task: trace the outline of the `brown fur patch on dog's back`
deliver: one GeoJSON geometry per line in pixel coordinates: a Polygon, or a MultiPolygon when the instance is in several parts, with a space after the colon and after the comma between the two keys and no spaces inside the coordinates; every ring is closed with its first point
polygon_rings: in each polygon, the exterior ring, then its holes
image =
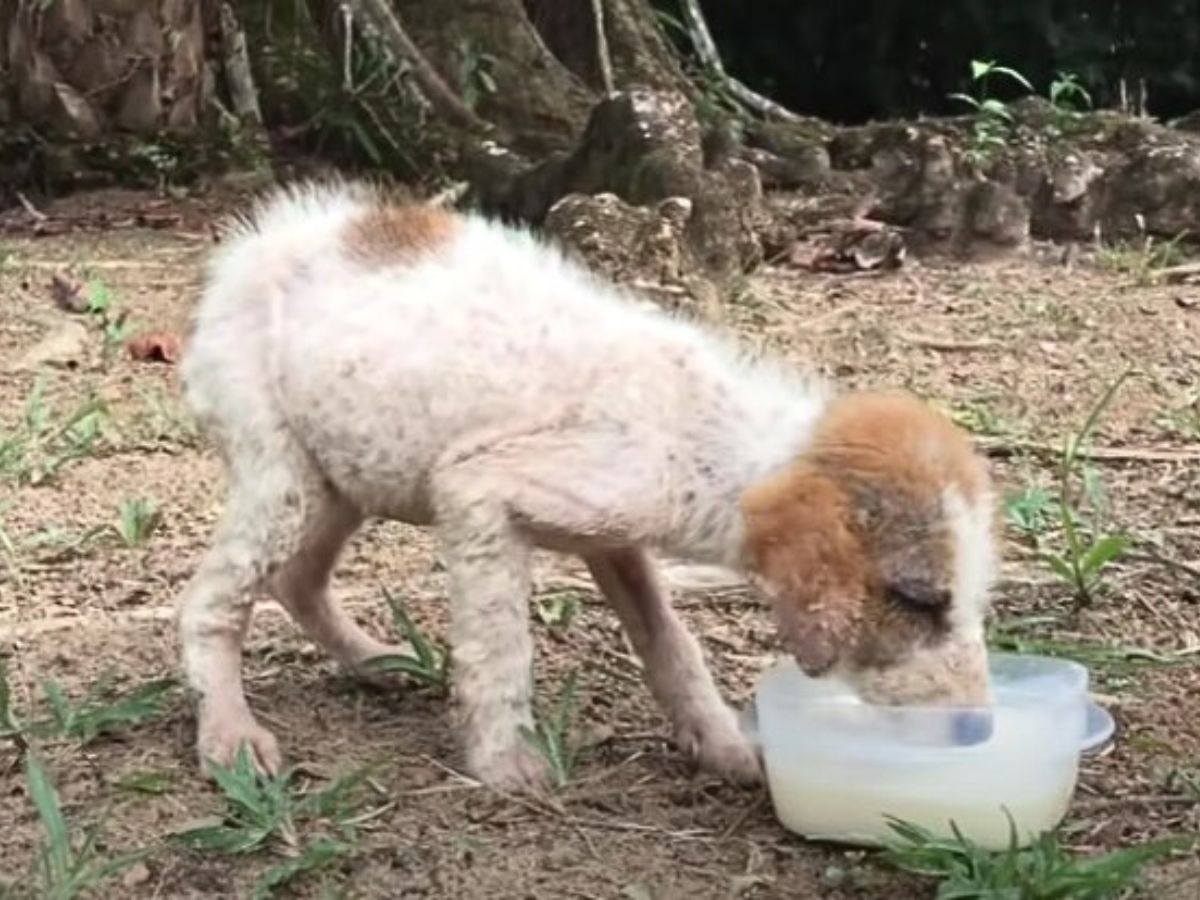
{"type": "Polygon", "coordinates": [[[450,241],[460,226],[460,220],[455,214],[439,207],[422,205],[381,205],[371,209],[348,224],[344,237],[346,249],[355,260],[370,267],[411,262],[433,252],[450,241]]]}

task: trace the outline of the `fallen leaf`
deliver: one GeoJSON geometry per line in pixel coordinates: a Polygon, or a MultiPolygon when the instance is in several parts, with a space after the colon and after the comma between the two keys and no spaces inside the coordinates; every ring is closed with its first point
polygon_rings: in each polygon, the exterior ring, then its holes
{"type": "Polygon", "coordinates": [[[169,332],[161,331],[146,334],[130,339],[126,345],[131,358],[141,361],[161,362],[172,364],[178,362],[181,350],[181,342],[177,335],[169,332]]]}
{"type": "Polygon", "coordinates": [[[65,311],[76,313],[82,313],[88,310],[88,300],[85,283],[74,279],[69,279],[60,275],[56,274],[52,277],[49,287],[49,292],[56,306],[65,311]]]}

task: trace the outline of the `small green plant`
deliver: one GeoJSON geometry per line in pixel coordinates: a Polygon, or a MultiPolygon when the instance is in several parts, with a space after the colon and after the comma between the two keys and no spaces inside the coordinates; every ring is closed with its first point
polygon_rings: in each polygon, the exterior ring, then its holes
{"type": "Polygon", "coordinates": [[[563,631],[569,628],[578,616],[581,608],[580,596],[573,591],[559,591],[538,598],[535,605],[535,611],[538,618],[546,627],[556,631],[563,631]]]}
{"type": "Polygon", "coordinates": [[[175,401],[164,396],[161,390],[156,389],[148,391],[139,388],[138,393],[143,405],[142,410],[133,417],[130,430],[141,440],[157,444],[170,443],[182,447],[193,447],[197,445],[200,435],[199,427],[187,409],[175,401]]]}
{"type": "Polygon", "coordinates": [[[32,552],[44,561],[54,561],[87,554],[100,539],[108,536],[113,527],[106,525],[99,525],[80,530],[67,529],[56,525],[47,525],[19,543],[19,550],[32,552]]]}
{"type": "Polygon", "coordinates": [[[1054,120],[1051,130],[1053,136],[1060,136],[1079,120],[1082,114],[1092,108],[1092,97],[1075,73],[1059,72],[1051,83],[1048,94],[1054,115],[1054,120]]]}
{"type": "Polygon", "coordinates": [[[90,396],[61,418],[46,399],[44,378],[38,377],[25,401],[22,418],[15,428],[7,432],[0,432],[0,474],[31,485],[41,484],[51,479],[68,464],[95,453],[103,439],[107,409],[97,397],[90,396]]]}
{"type": "Polygon", "coordinates": [[[277,890],[291,883],[301,876],[325,869],[349,855],[354,849],[353,844],[325,836],[319,836],[302,848],[297,855],[268,868],[260,877],[253,888],[252,900],[263,900],[274,895],[277,890]]]}
{"type": "Polygon", "coordinates": [[[0,656],[0,738],[19,738],[22,733],[22,728],[13,710],[11,686],[8,678],[7,661],[6,657],[0,656]]]}
{"type": "Polygon", "coordinates": [[[86,745],[101,736],[143,723],[161,715],[167,695],[176,687],[173,679],[161,679],[145,683],[127,694],[117,696],[110,688],[106,679],[102,678],[90,687],[82,700],[76,703],[69,699],[57,681],[49,679],[43,683],[43,692],[50,710],[50,718],[31,724],[30,728],[38,737],[72,740],[86,745]]]}
{"type": "Polygon", "coordinates": [[[1176,437],[1188,440],[1195,440],[1200,439],[1200,392],[1196,392],[1179,404],[1163,411],[1155,419],[1156,424],[1166,432],[1176,437]]]}
{"type": "Polygon", "coordinates": [[[117,789],[126,793],[156,796],[167,794],[172,790],[173,780],[169,774],[161,772],[145,771],[128,775],[116,781],[114,785],[117,789]]]}
{"type": "Polygon", "coordinates": [[[1038,486],[1028,486],[1018,492],[1009,493],[1005,498],[1003,505],[1006,522],[1017,532],[1039,544],[1042,536],[1060,516],[1057,498],[1051,491],[1038,486]]]}
{"type": "Polygon", "coordinates": [[[36,858],[37,868],[38,896],[47,900],[73,900],[93,891],[102,883],[116,876],[146,856],[146,850],[126,854],[105,860],[100,854],[97,841],[101,830],[100,823],[85,830],[82,841],[76,849],[71,837],[71,830],[63,814],[55,787],[37,754],[31,752],[26,754],[26,778],[29,797],[35,808],[45,836],[36,858]]]}
{"type": "Polygon", "coordinates": [[[975,434],[996,436],[1010,433],[1014,430],[1012,424],[989,404],[984,402],[966,402],[955,406],[949,410],[950,418],[957,424],[975,434]]]}
{"type": "Polygon", "coordinates": [[[483,98],[497,93],[497,85],[492,73],[498,60],[494,55],[479,50],[471,40],[463,39],[459,45],[459,57],[458,76],[461,96],[465,105],[473,111],[483,98]]]}
{"type": "Polygon", "coordinates": [[[1100,521],[1086,521],[1080,501],[1084,498],[1090,500],[1093,512],[1102,501],[1102,491],[1097,472],[1084,464],[1085,449],[1101,417],[1112,401],[1117,391],[1129,375],[1128,370],[1112,382],[1090,412],[1079,432],[1065,440],[1059,467],[1057,508],[1059,525],[1066,545],[1058,552],[1042,549],[1039,556],[1061,580],[1072,588],[1077,604],[1089,605],[1097,591],[1104,586],[1105,573],[1109,566],[1127,550],[1130,542],[1128,536],[1104,533],[1100,521]],[[1082,491],[1076,484],[1081,481],[1082,491]]]}
{"type": "Polygon", "coordinates": [[[134,331],[128,320],[128,311],[116,309],[114,291],[101,279],[91,279],[85,284],[86,311],[100,326],[103,340],[102,349],[103,355],[106,361],[114,350],[125,343],[134,331]]]}
{"type": "Polygon", "coordinates": [[[429,637],[412,618],[403,599],[397,595],[385,589],[385,598],[391,610],[395,629],[412,649],[412,653],[391,654],[373,658],[366,663],[367,667],[374,671],[388,673],[400,673],[423,685],[446,691],[449,683],[450,655],[445,647],[429,637]]]}
{"type": "Polygon", "coordinates": [[[1017,624],[995,625],[989,630],[988,644],[993,650],[1028,655],[1036,655],[1067,659],[1083,664],[1095,673],[1106,677],[1127,676],[1142,668],[1195,665],[1200,664],[1200,656],[1194,651],[1160,651],[1138,646],[1050,636],[1029,633],[1017,624]]]}
{"type": "Polygon", "coordinates": [[[534,728],[523,727],[522,735],[544,758],[558,786],[565,786],[573,776],[576,765],[578,749],[574,742],[572,733],[577,709],[577,673],[571,671],[566,678],[552,709],[546,715],[539,712],[535,716],[534,728]]]}
{"type": "Polygon", "coordinates": [[[936,896],[941,900],[1109,900],[1136,886],[1145,864],[1191,846],[1194,841],[1186,839],[1157,841],[1121,849],[1095,857],[1078,857],[1065,850],[1052,832],[1043,833],[1030,847],[1020,850],[1016,829],[1010,815],[1011,838],[1009,848],[1001,852],[986,851],[966,838],[952,823],[953,839],[941,839],[922,827],[896,819],[888,821],[898,839],[882,854],[885,860],[902,871],[940,880],[936,896]]]}
{"type": "Polygon", "coordinates": [[[990,90],[993,83],[1000,80],[1009,80],[1032,92],[1034,88],[1023,75],[1011,68],[999,65],[995,61],[972,60],[970,64],[971,77],[974,93],[952,93],[949,98],[965,104],[972,110],[974,118],[972,126],[971,140],[967,155],[968,161],[977,166],[985,165],[996,151],[1006,146],[1013,119],[1011,111],[1005,102],[990,96],[990,90]]]}
{"type": "Polygon", "coordinates": [[[359,791],[370,773],[365,769],[338,779],[321,791],[302,793],[295,788],[293,772],[288,771],[272,776],[257,772],[244,746],[231,767],[211,765],[211,772],[226,805],[220,824],[204,825],[175,833],[174,840],[193,851],[226,854],[246,854],[265,849],[279,849],[288,857],[286,861],[267,870],[255,887],[254,897],[267,897],[277,888],[299,876],[327,866],[353,851],[355,837],[353,819],[360,806],[359,791]],[[337,837],[321,832],[303,841],[297,827],[304,822],[324,822],[337,832],[337,837]]]}
{"type": "Polygon", "coordinates": [[[157,528],[161,520],[161,511],[153,500],[145,498],[136,498],[123,501],[119,507],[117,523],[113,527],[114,532],[126,548],[132,549],[142,546],[157,528]]]}
{"type": "MultiPolygon", "coordinates": [[[[1158,240],[1152,235],[1144,233],[1144,226],[1142,236],[1135,240],[1124,241],[1109,245],[1101,245],[1096,248],[1096,262],[1099,267],[1110,272],[1132,276],[1134,282],[1139,286],[1153,285],[1159,270],[1180,264],[1184,258],[1182,243],[1187,237],[1187,232],[1181,232],[1168,240],[1158,240]]],[[[1139,225],[1143,224],[1139,216],[1139,225]]]]}

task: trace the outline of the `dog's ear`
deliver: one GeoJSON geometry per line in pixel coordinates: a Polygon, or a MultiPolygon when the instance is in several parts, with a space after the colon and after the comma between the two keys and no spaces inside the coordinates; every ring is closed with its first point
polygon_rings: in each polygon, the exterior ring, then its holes
{"type": "Polygon", "coordinates": [[[752,582],[770,598],[784,643],[804,672],[814,677],[828,672],[854,644],[863,614],[867,590],[864,551],[852,521],[855,512],[847,495],[829,477],[802,464],[752,487],[743,498],[742,510],[745,529],[744,558],[752,582]]]}

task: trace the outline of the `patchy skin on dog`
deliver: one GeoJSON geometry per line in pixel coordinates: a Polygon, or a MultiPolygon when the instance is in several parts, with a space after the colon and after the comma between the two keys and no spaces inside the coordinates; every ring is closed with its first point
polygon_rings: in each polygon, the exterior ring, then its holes
{"type": "Polygon", "coordinates": [[[214,260],[181,368],[188,403],[225,459],[230,485],[226,510],[209,550],[181,597],[179,623],[187,678],[198,695],[200,757],[228,764],[245,743],[266,770],[281,765],[280,748],[249,710],[239,670],[254,589],[266,587],[319,645],[352,668],[392,649],[367,634],[331,600],[327,583],[341,549],[366,516],[434,527],[448,570],[454,685],[469,769],[490,784],[516,789],[542,783],[546,765],[521,736],[531,717],[533,645],[529,625],[530,553],[539,546],[580,555],[642,658],[649,688],[672,722],[677,743],[710,770],[743,782],[759,778],[759,760],[712,681],[699,644],[674,612],[656,574],[650,553],[740,569],[772,599],[782,643],[810,673],[839,672],[876,702],[973,701],[986,695],[982,626],[993,555],[988,474],[961,432],[917,401],[903,395],[837,394],[820,380],[747,356],[700,328],[640,305],[520,229],[432,208],[388,204],[364,187],[305,186],[273,196],[241,222],[214,260]]]}

